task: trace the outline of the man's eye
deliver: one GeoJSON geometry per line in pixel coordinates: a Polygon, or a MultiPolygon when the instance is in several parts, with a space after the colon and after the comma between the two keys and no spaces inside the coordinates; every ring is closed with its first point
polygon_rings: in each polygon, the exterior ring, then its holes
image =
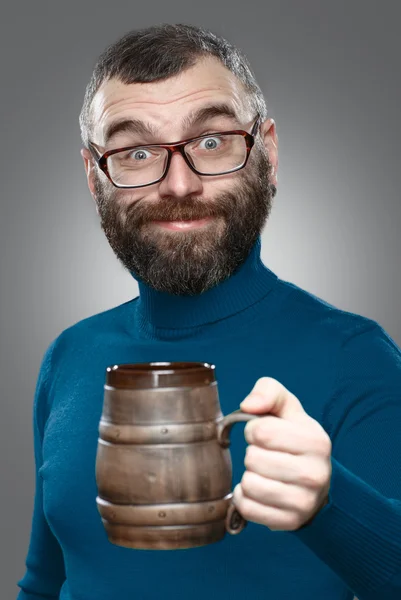
{"type": "Polygon", "coordinates": [[[222,141],[219,137],[213,136],[202,139],[199,143],[199,148],[203,150],[214,150],[220,147],[222,141]]]}
{"type": "Polygon", "coordinates": [[[126,158],[136,161],[140,161],[145,160],[148,158],[150,158],[151,154],[149,150],[143,149],[138,149],[127,153],[126,158]]]}

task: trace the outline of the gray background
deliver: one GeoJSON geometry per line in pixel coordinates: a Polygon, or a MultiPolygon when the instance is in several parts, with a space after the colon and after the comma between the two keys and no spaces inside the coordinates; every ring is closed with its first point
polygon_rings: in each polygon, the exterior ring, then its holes
{"type": "Polygon", "coordinates": [[[280,276],[342,308],[376,319],[400,345],[401,340],[399,259],[401,255],[399,177],[401,170],[400,139],[401,128],[400,107],[401,2],[395,1],[270,1],[177,2],[82,1],[78,4],[55,1],[17,2],[3,7],[0,27],[1,61],[1,189],[0,250],[1,270],[1,414],[0,573],[1,599],[15,598],[16,582],[23,574],[30,531],[33,497],[32,400],[39,365],[46,347],[64,328],[85,317],[125,301],[137,294],[136,284],[117,262],[100,230],[86,183],[81,157],[78,118],[85,87],[98,54],[111,42],[132,28],[163,22],[187,22],[209,27],[239,45],[249,57],[277,124],[280,143],[279,190],[273,213],[263,236],[263,261],[280,276]]]}

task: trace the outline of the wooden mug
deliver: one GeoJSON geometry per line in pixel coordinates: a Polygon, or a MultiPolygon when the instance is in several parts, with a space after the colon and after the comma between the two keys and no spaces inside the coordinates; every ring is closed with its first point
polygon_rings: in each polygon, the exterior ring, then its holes
{"type": "Polygon", "coordinates": [[[237,535],[247,523],[232,504],[232,470],[229,435],[233,424],[259,417],[238,410],[224,417],[221,412],[214,365],[198,362],[154,362],[141,364],[115,365],[107,369],[96,459],[97,506],[110,543],[121,546],[139,549],[180,549],[206,545],[221,540],[226,532],[237,535]]]}

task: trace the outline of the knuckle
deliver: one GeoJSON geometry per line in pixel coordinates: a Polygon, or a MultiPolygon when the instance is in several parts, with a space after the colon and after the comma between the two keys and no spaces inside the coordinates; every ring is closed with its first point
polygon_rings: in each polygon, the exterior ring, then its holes
{"type": "Polygon", "coordinates": [[[243,498],[241,494],[241,496],[237,494],[238,495],[234,495],[233,500],[233,502],[237,510],[241,512],[242,515],[242,510],[243,498]]]}
{"type": "Polygon", "coordinates": [[[316,424],[319,426],[319,435],[316,436],[316,442],[315,440],[316,448],[316,452],[325,457],[331,456],[332,450],[332,444],[331,440],[329,436],[320,424],[316,424]]]}
{"type": "Polygon", "coordinates": [[[325,466],[321,465],[320,466],[316,468],[314,475],[312,486],[314,489],[318,489],[322,487],[322,486],[326,484],[328,477],[327,470],[325,466]]]}
{"type": "Polygon", "coordinates": [[[287,517],[285,521],[285,529],[289,531],[293,531],[298,529],[300,528],[302,524],[302,520],[300,516],[296,513],[290,513],[287,517]]]}
{"type": "Polygon", "coordinates": [[[245,455],[244,463],[245,467],[252,470],[252,468],[254,465],[254,447],[250,445],[250,446],[247,447],[245,455]]]}
{"type": "Polygon", "coordinates": [[[310,496],[304,496],[302,500],[303,501],[299,503],[299,507],[301,514],[301,515],[305,515],[309,516],[310,513],[315,509],[316,501],[314,497],[310,496]]]}
{"type": "Polygon", "coordinates": [[[252,487],[252,482],[253,478],[252,474],[248,471],[245,471],[242,478],[241,485],[244,494],[247,494],[252,487]]]}
{"type": "Polygon", "coordinates": [[[258,445],[262,445],[266,444],[270,442],[270,435],[267,422],[262,420],[263,416],[255,426],[253,432],[253,441],[258,445]]]}
{"type": "Polygon", "coordinates": [[[298,480],[301,486],[309,487],[314,480],[313,479],[313,475],[310,466],[306,466],[301,468],[298,474],[298,480]]]}
{"type": "Polygon", "coordinates": [[[328,476],[327,469],[322,467],[316,475],[315,486],[316,488],[320,488],[326,484],[328,480],[328,476]]]}
{"type": "Polygon", "coordinates": [[[331,440],[329,436],[326,437],[325,444],[326,446],[324,451],[324,455],[326,458],[330,458],[332,454],[332,444],[331,440]]]}
{"type": "Polygon", "coordinates": [[[319,453],[325,457],[329,457],[331,455],[332,449],[332,444],[330,438],[327,436],[322,436],[319,441],[318,443],[318,447],[319,453]]]}
{"type": "Polygon", "coordinates": [[[322,487],[326,480],[326,471],[320,466],[307,466],[302,468],[299,474],[299,481],[302,486],[309,487],[313,489],[322,487]]]}
{"type": "Polygon", "coordinates": [[[236,508],[245,519],[246,517],[246,512],[249,511],[249,501],[244,495],[243,491],[241,489],[241,493],[237,495],[237,496],[234,503],[236,508]]]}
{"type": "Polygon", "coordinates": [[[246,500],[248,499],[243,499],[241,504],[240,511],[242,517],[247,520],[251,520],[251,516],[250,503],[246,500]]]}
{"type": "Polygon", "coordinates": [[[291,497],[288,501],[287,510],[291,510],[293,512],[297,515],[304,515],[314,508],[314,499],[311,493],[303,489],[298,489],[293,491],[291,497]]]}
{"type": "Polygon", "coordinates": [[[244,495],[249,497],[252,496],[252,489],[254,492],[254,474],[249,471],[245,471],[242,477],[241,483],[241,487],[244,495]]]}

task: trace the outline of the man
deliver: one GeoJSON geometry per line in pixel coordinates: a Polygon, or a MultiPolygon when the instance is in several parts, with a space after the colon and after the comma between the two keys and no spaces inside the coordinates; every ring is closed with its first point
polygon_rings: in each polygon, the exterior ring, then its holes
{"type": "Polygon", "coordinates": [[[33,524],[25,576],[20,581],[19,600],[71,600],[243,598],[349,600],[389,600],[401,597],[401,400],[401,351],[375,321],[341,311],[278,277],[262,264],[259,241],[277,188],[277,137],[274,121],[268,118],[264,98],[244,57],[228,42],[196,27],[164,25],[130,33],[103,53],[89,83],[81,116],[84,161],[88,183],[104,232],[117,257],[139,282],[140,296],[118,307],[85,320],[63,332],[48,348],[40,371],[35,398],[34,428],[37,477],[33,524]],[[176,360],[213,362],[216,366],[222,410],[226,414],[237,408],[265,416],[246,425],[245,436],[235,431],[232,447],[236,507],[250,523],[241,534],[204,547],[172,552],[133,550],[109,544],[96,507],[95,462],[106,366],[113,364],[176,360]]]}

